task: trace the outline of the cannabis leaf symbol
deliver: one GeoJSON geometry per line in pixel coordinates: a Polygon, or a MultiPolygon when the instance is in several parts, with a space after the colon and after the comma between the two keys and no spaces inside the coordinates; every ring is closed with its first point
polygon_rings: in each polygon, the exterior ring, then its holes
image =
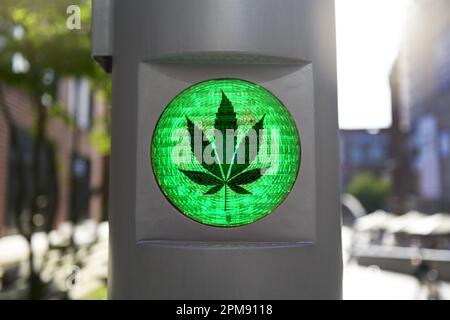
{"type": "Polygon", "coordinates": [[[224,206],[226,212],[227,200],[227,186],[234,192],[243,195],[252,193],[243,187],[256,181],[261,178],[264,172],[264,168],[253,169],[245,171],[255,159],[260,149],[260,137],[259,132],[263,129],[263,125],[265,116],[263,116],[241,140],[237,145],[237,138],[234,133],[231,137],[229,132],[234,132],[238,129],[237,122],[236,113],[232,104],[223,91],[221,91],[222,95],[221,102],[215,117],[214,128],[221,133],[222,141],[216,138],[215,144],[207,139],[203,139],[205,133],[186,116],[187,126],[190,137],[190,149],[196,159],[207,172],[185,170],[179,169],[184,175],[196,184],[211,187],[203,195],[214,195],[224,188],[225,193],[224,206]],[[210,147],[212,157],[216,159],[211,165],[204,161],[203,155],[207,147],[210,147]],[[256,152],[251,152],[250,147],[250,132],[256,133],[255,137],[256,143],[256,152]],[[201,137],[201,147],[196,149],[194,137],[201,137]],[[232,155],[226,153],[232,143],[232,155]],[[243,161],[237,161],[243,159],[243,161]]]}

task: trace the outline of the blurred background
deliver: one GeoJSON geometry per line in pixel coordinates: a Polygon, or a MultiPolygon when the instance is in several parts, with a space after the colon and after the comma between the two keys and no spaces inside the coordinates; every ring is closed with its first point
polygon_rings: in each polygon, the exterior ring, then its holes
{"type": "MultiPolygon", "coordinates": [[[[446,0],[336,0],[339,119],[340,123],[344,270],[344,299],[450,299],[450,2],[446,0]]],[[[0,299],[106,299],[107,282],[108,230],[108,204],[111,84],[109,79],[90,57],[90,0],[0,0],[0,299]]]]}
{"type": "Polygon", "coordinates": [[[338,57],[338,87],[341,159],[341,182],[343,223],[344,275],[344,298],[355,299],[450,299],[450,185],[450,1],[444,0],[336,0],[337,51],[338,57]]]}

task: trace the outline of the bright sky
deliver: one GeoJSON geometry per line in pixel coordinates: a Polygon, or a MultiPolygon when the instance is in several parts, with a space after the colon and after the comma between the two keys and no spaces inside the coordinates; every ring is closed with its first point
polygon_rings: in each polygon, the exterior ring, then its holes
{"type": "Polygon", "coordinates": [[[376,129],[389,127],[391,123],[391,98],[389,84],[389,74],[398,51],[402,25],[407,9],[408,0],[336,0],[338,79],[339,123],[342,129],[376,129]]]}

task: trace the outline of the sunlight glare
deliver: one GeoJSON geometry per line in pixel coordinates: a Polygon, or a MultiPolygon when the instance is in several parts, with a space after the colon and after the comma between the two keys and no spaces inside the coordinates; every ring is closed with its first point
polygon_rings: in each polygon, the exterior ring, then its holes
{"type": "Polygon", "coordinates": [[[398,52],[401,36],[403,22],[406,15],[409,0],[336,0],[336,21],[337,43],[339,121],[341,129],[376,129],[389,127],[391,123],[391,97],[389,83],[389,76],[398,52]]]}

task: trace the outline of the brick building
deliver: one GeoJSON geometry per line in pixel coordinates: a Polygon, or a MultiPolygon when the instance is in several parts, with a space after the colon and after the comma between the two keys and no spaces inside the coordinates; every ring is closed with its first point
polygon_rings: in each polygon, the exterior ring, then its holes
{"type": "Polygon", "coordinates": [[[393,94],[398,96],[399,125],[408,133],[412,173],[410,184],[414,186],[415,206],[418,210],[431,213],[442,211],[450,211],[450,13],[450,0],[413,0],[411,4],[407,19],[396,69],[398,85],[394,87],[393,94]]]}
{"type": "MultiPolygon", "coordinates": [[[[49,214],[53,216],[52,227],[64,220],[78,220],[86,218],[103,219],[108,206],[103,193],[106,183],[108,157],[101,155],[91,144],[90,133],[94,125],[94,120],[106,115],[107,107],[89,88],[88,81],[84,79],[66,79],[58,83],[58,99],[61,103],[61,113],[49,115],[46,131],[47,140],[39,171],[43,175],[45,195],[42,200],[45,204],[49,214]]],[[[2,95],[0,118],[0,236],[17,231],[18,219],[16,214],[18,207],[28,211],[26,202],[30,200],[33,177],[32,171],[33,131],[36,124],[35,113],[31,97],[19,89],[1,85],[2,95]]],[[[39,224],[39,216],[35,223],[39,224]]]]}

